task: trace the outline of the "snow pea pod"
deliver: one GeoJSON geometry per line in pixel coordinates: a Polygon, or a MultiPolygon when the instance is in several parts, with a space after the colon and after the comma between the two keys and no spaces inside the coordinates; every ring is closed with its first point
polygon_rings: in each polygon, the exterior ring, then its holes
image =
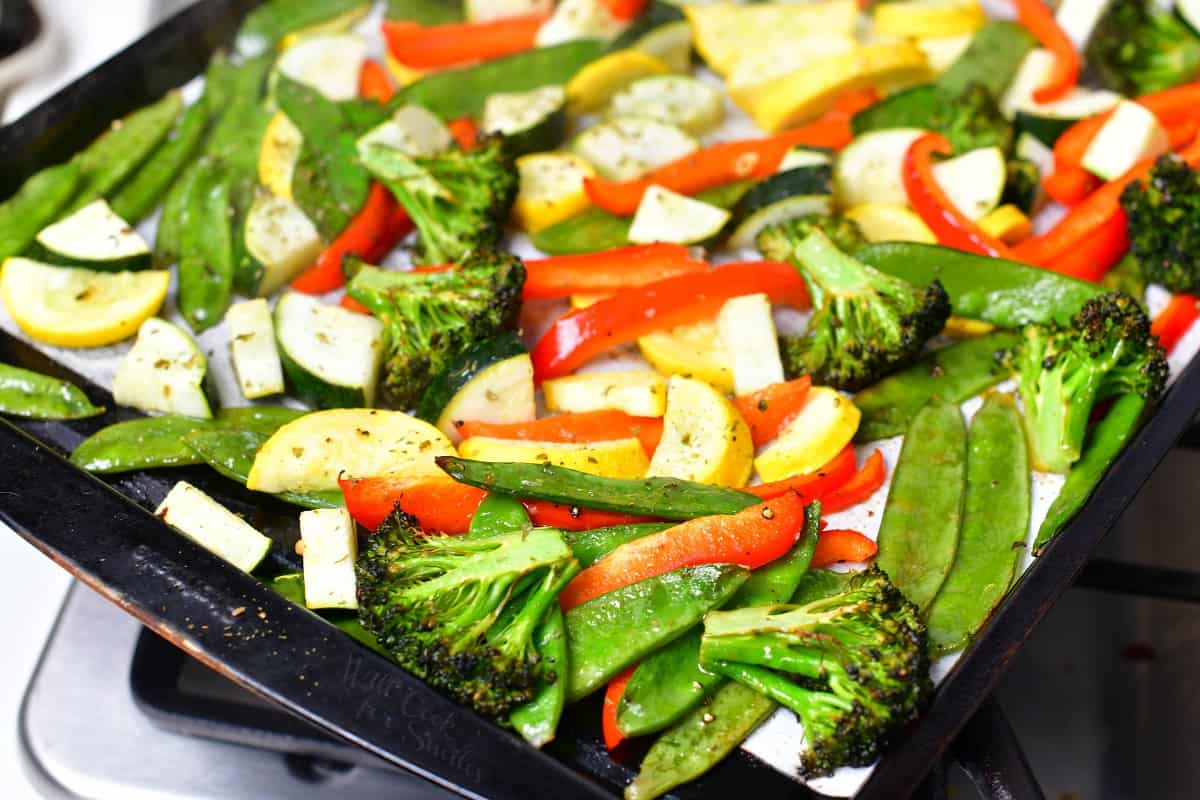
{"type": "Polygon", "coordinates": [[[459,22],[463,20],[462,0],[387,0],[385,18],[392,21],[410,21],[425,25],[432,25],[459,22]]]}
{"type": "Polygon", "coordinates": [[[612,526],[583,531],[564,531],[563,536],[574,553],[581,566],[585,568],[595,563],[621,545],[670,528],[673,523],[638,523],[612,526]]]}
{"type": "MultiPolygon", "coordinates": [[[[618,706],[617,719],[619,729],[628,737],[644,735],[669,727],[696,707],[725,680],[700,666],[699,655],[702,626],[698,626],[683,636],[641,661],[627,685],[618,706]]],[[[821,511],[819,502],[806,507],[804,535],[788,554],[765,567],[753,572],[726,607],[733,608],[783,603],[790,599],[810,565],[819,533],[821,511]]]]}
{"type": "Polygon", "coordinates": [[[931,653],[938,656],[964,648],[1006,593],[1014,577],[1018,561],[1024,550],[1029,524],[1031,498],[1029,463],[1022,420],[1010,394],[990,393],[973,418],[968,432],[965,510],[956,555],[949,573],[927,614],[931,653]]]}
{"type": "Polygon", "coordinates": [[[1049,271],[1006,260],[977,255],[939,246],[906,242],[882,242],[867,245],[856,252],[856,257],[879,270],[917,285],[927,285],[935,279],[939,280],[949,295],[953,314],[985,321],[1003,328],[1017,328],[1029,323],[1055,322],[1066,326],[1085,302],[1103,292],[1103,287],[1049,271]]]}
{"type": "Polygon", "coordinates": [[[182,98],[178,91],[172,91],[156,102],[130,114],[118,121],[77,156],[82,176],[81,185],[68,211],[77,210],[98,198],[108,196],[146,160],[172,129],[183,110],[182,98]]]}
{"type": "Polygon", "coordinates": [[[78,161],[72,161],[46,168],[31,176],[14,195],[0,205],[0,260],[19,255],[27,249],[41,229],[53,222],[75,194],[81,181],[81,171],[78,161]]]}
{"type": "Polygon", "coordinates": [[[672,478],[622,479],[601,477],[553,465],[510,462],[484,462],[446,456],[437,458],[438,465],[457,481],[484,489],[518,497],[552,501],[573,506],[667,519],[686,520],[708,515],[735,513],[762,501],[754,495],[736,490],[672,478]]]}
{"type": "Polygon", "coordinates": [[[569,655],[564,617],[560,609],[553,607],[535,634],[534,643],[541,659],[544,679],[530,702],[515,709],[510,713],[509,722],[533,747],[541,747],[553,739],[566,702],[566,679],[569,655]]]}
{"type": "Polygon", "coordinates": [[[231,224],[232,209],[230,194],[231,184],[218,164],[210,160],[202,160],[192,182],[186,200],[187,205],[181,232],[181,250],[178,268],[179,291],[178,304],[181,313],[195,332],[204,331],[220,322],[232,299],[233,265],[233,234],[231,224]]]}
{"type": "Polygon", "coordinates": [[[81,389],[68,382],[6,364],[0,363],[0,413],[27,418],[46,420],[69,420],[91,417],[103,413],[105,409],[93,405],[81,389]]]}
{"type": "Polygon", "coordinates": [[[275,44],[287,34],[320,24],[370,4],[365,0],[272,0],[254,9],[244,20],[238,34],[240,40],[244,37],[260,40],[260,47],[275,44]]]}
{"type": "Polygon", "coordinates": [[[112,198],[110,204],[116,214],[132,224],[138,223],[155,209],[166,192],[197,152],[203,140],[209,117],[209,111],[202,99],[187,109],[170,137],[160,145],[147,161],[117,192],[112,198]]]}
{"type": "Polygon", "coordinates": [[[152,264],[155,269],[163,269],[179,262],[182,245],[182,231],[188,208],[188,200],[192,187],[199,172],[199,164],[194,162],[185,168],[179,177],[168,190],[164,199],[156,232],[152,264]]]}
{"type": "Polygon", "coordinates": [[[625,668],[658,649],[697,624],[707,612],[724,604],[746,580],[749,574],[744,567],[728,564],[709,564],[684,568],[626,586],[595,598],[572,609],[565,614],[570,667],[567,684],[567,699],[573,702],[589,695],[625,668]]]}
{"type": "MultiPolygon", "coordinates": [[[[241,484],[245,485],[257,451],[270,436],[249,430],[228,429],[195,430],[184,437],[184,442],[206,463],[222,475],[241,484]]],[[[300,493],[285,492],[274,495],[283,501],[306,508],[331,508],[340,507],[345,503],[342,494],[337,491],[316,491],[300,493]]]]}
{"type": "Polygon", "coordinates": [[[1044,547],[1059,533],[1086,502],[1112,463],[1138,428],[1146,405],[1144,398],[1134,394],[1120,396],[1114,401],[1107,414],[1095,425],[1079,460],[1071,466],[1060,493],[1051,505],[1037,535],[1033,550],[1034,556],[1040,556],[1044,547]]]}
{"type": "Polygon", "coordinates": [[[922,609],[928,608],[944,581],[954,560],[963,513],[966,473],[966,428],[957,404],[934,400],[917,414],[905,436],[880,526],[877,562],[909,600],[922,609]]]}
{"type": "Polygon", "coordinates": [[[514,498],[498,494],[488,494],[477,508],[470,522],[468,534],[468,538],[486,538],[506,533],[530,529],[532,525],[529,515],[522,504],[514,498]]]}
{"type": "Polygon", "coordinates": [[[267,436],[306,413],[295,409],[263,406],[224,409],[212,420],[173,415],[132,419],[105,427],[82,442],[71,455],[70,462],[87,471],[98,474],[108,474],[147,469],[180,466],[203,463],[203,459],[182,440],[186,435],[199,430],[229,429],[248,430],[267,436]]]}
{"type": "Polygon", "coordinates": [[[960,403],[999,383],[1007,376],[997,363],[996,353],[1014,345],[1019,337],[1014,332],[998,331],[978,338],[962,341],[926,354],[913,365],[888,377],[855,395],[854,401],[862,413],[862,420],[855,436],[856,441],[867,442],[902,434],[922,407],[933,399],[960,403]]]}

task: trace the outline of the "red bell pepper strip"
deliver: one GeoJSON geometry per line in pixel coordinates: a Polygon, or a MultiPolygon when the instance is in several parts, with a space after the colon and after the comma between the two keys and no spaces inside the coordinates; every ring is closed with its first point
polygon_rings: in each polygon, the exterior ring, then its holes
{"type": "Polygon", "coordinates": [[[727,299],[748,294],[766,293],[773,303],[805,308],[810,304],[806,288],[798,271],[790,265],[778,262],[747,262],[722,265],[706,273],[687,274],[618,293],[587,308],[571,312],[557,319],[531,352],[536,382],[568,374],[593,357],[648,333],[713,317],[727,299]]]}
{"type": "Polygon", "coordinates": [[[935,153],[948,155],[952,152],[949,143],[941,134],[929,133],[916,140],[906,152],[903,164],[903,183],[911,206],[933,232],[940,244],[963,251],[997,257],[1007,257],[1009,252],[1006,245],[987,234],[957,209],[934,178],[932,157],[935,153]]]}
{"type": "Polygon", "coordinates": [[[825,115],[826,118],[832,118],[839,114],[849,117],[877,103],[881,98],[880,92],[874,86],[862,89],[848,91],[838,96],[834,102],[831,112],[825,115]]]}
{"type": "Polygon", "coordinates": [[[1074,205],[1082,201],[1101,184],[1101,180],[1080,166],[1057,167],[1055,171],[1043,179],[1042,185],[1047,194],[1054,200],[1064,205],[1074,205]]]}
{"type": "Polygon", "coordinates": [[[473,119],[469,117],[464,117],[448,122],[448,127],[452,136],[461,148],[466,151],[474,149],[478,142],[478,128],[473,119]]]}
{"type": "Polygon", "coordinates": [[[339,485],[343,493],[347,510],[358,523],[371,530],[376,529],[397,506],[403,511],[417,518],[422,529],[450,534],[462,534],[468,531],[472,516],[486,495],[486,491],[460,483],[449,478],[428,478],[416,479],[394,476],[355,478],[339,476],[339,485]]]}
{"type": "Polygon", "coordinates": [[[1200,310],[1197,306],[1197,298],[1191,294],[1176,294],[1169,303],[1154,319],[1151,326],[1151,333],[1158,338],[1159,342],[1169,354],[1200,316],[1200,310]]]}
{"type": "Polygon", "coordinates": [[[1124,256],[1129,247],[1126,214],[1119,207],[1114,214],[1071,248],[1046,262],[1045,268],[1051,271],[1088,281],[1097,281],[1124,256]]]}
{"type": "Polygon", "coordinates": [[[365,306],[347,294],[343,296],[339,303],[342,308],[359,314],[370,315],[372,312],[365,306]]]}
{"type": "Polygon", "coordinates": [[[385,68],[373,59],[364,59],[360,72],[358,96],[375,100],[382,104],[390,101],[395,92],[385,68]]]}
{"type": "Polygon", "coordinates": [[[566,611],[603,594],[683,567],[714,563],[736,563],[753,570],[780,557],[790,549],[803,529],[805,504],[802,498],[792,492],[751,507],[735,514],[701,517],[682,523],[660,533],[647,536],[621,545],[604,558],[581,572],[567,585],[559,597],[560,606],[566,611]]]}
{"type": "Polygon", "coordinates": [[[815,472],[788,478],[778,481],[745,487],[743,491],[749,492],[765,500],[774,498],[793,491],[802,496],[806,502],[812,499],[818,499],[840,488],[855,476],[856,470],[854,447],[849,445],[836,456],[815,472]]]}
{"type": "Polygon", "coordinates": [[[649,5],[649,0],[599,0],[610,16],[619,21],[630,21],[641,15],[649,5]]]}
{"type": "Polygon", "coordinates": [[[584,531],[607,527],[657,521],[655,518],[610,512],[565,505],[541,500],[525,499],[521,501],[534,524],[540,526],[551,527],[571,531],[584,531]]]}
{"type": "Polygon", "coordinates": [[[633,665],[611,680],[607,686],[603,700],[602,713],[602,734],[606,749],[610,751],[614,750],[625,738],[619,728],[617,722],[617,714],[620,700],[624,693],[627,685],[636,670],[637,665],[633,665]]]}
{"type": "Polygon", "coordinates": [[[708,271],[711,267],[705,262],[693,258],[686,246],[676,244],[659,243],[646,245],[635,245],[581,255],[570,255],[526,261],[525,299],[550,299],[567,297],[572,294],[604,294],[637,287],[682,274],[708,271]]]}
{"type": "Polygon", "coordinates": [[[639,439],[648,456],[652,456],[662,436],[663,422],[661,418],[635,417],[613,409],[600,411],[560,414],[529,422],[509,423],[494,423],[478,421],[455,421],[455,427],[464,439],[476,436],[551,442],[597,442],[628,438],[634,436],[639,439]]]}
{"type": "Polygon", "coordinates": [[[758,447],[775,438],[801,409],[811,387],[811,376],[805,375],[795,380],[772,384],[754,393],[734,398],[733,403],[750,428],[753,444],[758,447]]]}
{"type": "Polygon", "coordinates": [[[313,294],[324,293],[340,287],[345,284],[345,276],[342,270],[342,261],[345,256],[351,255],[366,256],[373,253],[379,241],[394,231],[395,209],[398,204],[386,187],[377,182],[372,185],[365,204],[343,232],[319,255],[315,265],[304,272],[292,282],[292,287],[298,291],[313,294]]]}
{"type": "Polygon", "coordinates": [[[629,216],[635,213],[646,190],[652,185],[657,185],[685,195],[694,195],[711,188],[741,180],[761,179],[774,174],[787,151],[796,145],[805,144],[816,147],[842,148],[852,137],[849,124],[849,115],[839,112],[834,119],[822,120],[772,137],[724,142],[711,145],[660,167],[641,179],[619,182],[596,178],[585,179],[585,187],[592,204],[616,215],[629,216]]]}
{"type": "Polygon", "coordinates": [[[886,479],[886,465],[881,452],[877,449],[869,456],[860,470],[840,487],[820,497],[822,513],[829,514],[849,508],[866,500],[881,487],[886,479]]]}
{"type": "Polygon", "coordinates": [[[389,51],[401,63],[415,69],[434,69],[507,56],[533,48],[538,30],[549,16],[545,14],[537,13],[480,22],[423,26],[406,23],[384,22],[382,28],[389,51]]]}
{"type": "Polygon", "coordinates": [[[875,542],[860,532],[853,530],[832,529],[834,530],[822,530],[819,534],[811,564],[811,568],[821,568],[843,562],[864,562],[874,557],[878,549],[875,542]]]}
{"type": "Polygon", "coordinates": [[[1060,99],[1077,85],[1081,67],[1080,57],[1071,40],[1057,23],[1052,9],[1041,0],[1014,0],[1018,19],[1042,45],[1054,54],[1054,67],[1046,84],[1034,90],[1034,99],[1040,103],[1048,103],[1060,99]]]}

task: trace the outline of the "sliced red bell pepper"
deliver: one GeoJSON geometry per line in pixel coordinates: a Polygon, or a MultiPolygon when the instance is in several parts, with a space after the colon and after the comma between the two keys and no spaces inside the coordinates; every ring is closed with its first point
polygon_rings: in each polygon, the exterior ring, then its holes
{"type": "Polygon", "coordinates": [[[822,530],[819,534],[811,564],[811,568],[821,568],[843,562],[864,562],[874,557],[878,549],[876,542],[858,531],[846,529],[833,529],[831,530],[822,530]]]}
{"type": "Polygon", "coordinates": [[[1056,21],[1053,10],[1041,0],[1014,0],[1018,19],[1042,45],[1054,54],[1054,67],[1047,82],[1034,91],[1034,99],[1040,103],[1048,103],[1060,99],[1077,85],[1081,67],[1081,61],[1073,43],[1056,21]]]}
{"type": "Polygon", "coordinates": [[[1200,310],[1197,306],[1197,298],[1191,294],[1176,294],[1169,303],[1154,319],[1151,326],[1151,334],[1158,337],[1159,342],[1169,354],[1200,316],[1200,310]]]}
{"type": "Polygon", "coordinates": [[[829,514],[849,508],[868,499],[882,486],[886,479],[886,466],[882,453],[876,449],[867,459],[861,469],[840,487],[818,498],[822,505],[822,513],[829,514]]]}
{"type": "Polygon", "coordinates": [[[398,505],[400,509],[416,518],[422,529],[450,534],[463,534],[469,530],[471,518],[486,495],[486,491],[459,483],[449,478],[430,478],[416,479],[393,476],[354,478],[339,476],[339,483],[348,511],[358,523],[371,530],[376,529],[398,505]]]}
{"type": "Polygon", "coordinates": [[[603,594],[683,567],[714,563],[734,563],[755,569],[780,557],[790,549],[803,529],[805,502],[792,492],[748,508],[735,514],[702,517],[684,522],[658,534],[653,534],[621,545],[604,558],[581,572],[567,585],[559,597],[560,606],[566,611],[603,594]]]}
{"type": "Polygon", "coordinates": [[[1073,247],[1046,262],[1044,267],[1048,270],[1084,280],[1097,281],[1124,256],[1129,247],[1126,214],[1119,207],[1114,214],[1073,247]]]}
{"type": "Polygon", "coordinates": [[[733,403],[750,428],[753,444],[758,447],[775,438],[801,409],[811,387],[811,376],[805,375],[794,380],[770,385],[749,395],[735,397],[733,403]]]}
{"type": "Polygon", "coordinates": [[[934,154],[950,155],[951,151],[950,143],[940,134],[929,133],[916,140],[906,152],[903,164],[903,183],[911,206],[934,233],[940,244],[956,249],[996,257],[1008,257],[1009,250],[1002,242],[986,233],[957,209],[938,184],[934,176],[932,158],[934,154]]]}
{"type": "Polygon", "coordinates": [[[549,15],[537,13],[482,22],[460,23],[426,26],[404,23],[384,22],[382,28],[389,50],[396,59],[408,67],[416,69],[432,69],[494,59],[531,49],[535,46],[537,32],[549,15]]]}
{"type": "Polygon", "coordinates": [[[339,305],[347,310],[360,314],[369,315],[372,313],[368,308],[347,294],[343,296],[339,302],[339,305]]]}
{"type": "Polygon", "coordinates": [[[365,204],[343,232],[319,255],[315,265],[304,272],[292,282],[292,288],[305,293],[320,294],[341,287],[346,282],[341,263],[345,256],[355,255],[374,260],[380,259],[378,252],[384,242],[393,241],[388,250],[412,228],[406,215],[402,219],[395,210],[400,206],[386,187],[377,182],[372,185],[365,204]]]}
{"type": "Polygon", "coordinates": [[[652,456],[662,436],[663,422],[661,418],[635,417],[616,410],[599,410],[601,411],[560,414],[529,422],[509,423],[493,423],[478,421],[454,421],[460,435],[465,439],[475,436],[487,436],[496,438],[554,442],[598,442],[635,437],[639,439],[648,456],[652,456]]]}
{"type": "Polygon", "coordinates": [[[617,714],[620,700],[624,693],[627,685],[634,673],[637,665],[630,667],[610,681],[605,692],[602,709],[602,733],[606,749],[610,751],[614,750],[625,738],[617,725],[617,714]]]}
{"type": "Polygon", "coordinates": [[[711,267],[705,262],[693,258],[686,246],[675,244],[659,243],[646,245],[634,245],[589,254],[560,256],[526,261],[525,299],[549,299],[566,297],[572,294],[606,294],[625,289],[638,287],[682,274],[708,271],[711,267]]]}
{"type": "Polygon", "coordinates": [[[539,500],[525,499],[521,501],[535,525],[555,528],[572,531],[585,531],[600,528],[656,521],[655,518],[588,509],[539,500]]]}
{"type": "Polygon", "coordinates": [[[1064,205],[1075,205],[1084,199],[1100,185],[1101,180],[1080,166],[1071,167],[1059,167],[1052,173],[1043,179],[1042,185],[1047,194],[1054,200],[1064,205]]]}
{"type": "Polygon", "coordinates": [[[649,0],[600,0],[601,4],[613,19],[621,21],[630,21],[641,15],[649,5],[649,0]]]}
{"type": "Polygon", "coordinates": [[[711,188],[741,180],[761,179],[774,174],[787,151],[794,146],[804,144],[816,147],[842,148],[851,138],[848,113],[838,112],[835,118],[823,120],[771,137],[716,143],[656,169],[642,179],[620,182],[591,177],[585,180],[585,188],[592,203],[602,209],[618,215],[629,216],[635,213],[646,190],[652,185],[657,185],[685,195],[694,195],[711,188]]]}
{"type": "Polygon", "coordinates": [[[376,100],[380,103],[386,103],[391,100],[395,92],[386,69],[376,61],[372,59],[365,59],[360,70],[359,85],[359,97],[376,100]]]}
{"type": "Polygon", "coordinates": [[[806,308],[809,304],[807,289],[797,270],[791,265],[778,262],[746,262],[722,265],[706,273],[687,274],[618,293],[587,308],[574,311],[558,319],[536,345],[531,355],[537,382],[568,374],[593,357],[648,333],[698,321],[714,316],[727,299],[748,294],[766,293],[774,303],[806,308]]]}
{"type": "Polygon", "coordinates": [[[478,128],[473,119],[469,117],[464,117],[448,122],[448,127],[452,136],[461,148],[466,151],[474,149],[478,142],[478,128]]]}
{"type": "Polygon", "coordinates": [[[874,87],[848,91],[837,97],[830,113],[824,116],[830,118],[837,114],[842,114],[849,117],[877,103],[881,98],[880,92],[874,87]]]}
{"type": "Polygon", "coordinates": [[[821,498],[840,488],[855,476],[856,470],[855,453],[852,445],[848,445],[836,456],[815,472],[791,477],[779,481],[746,487],[742,490],[766,500],[791,492],[799,494],[807,501],[821,498]]]}

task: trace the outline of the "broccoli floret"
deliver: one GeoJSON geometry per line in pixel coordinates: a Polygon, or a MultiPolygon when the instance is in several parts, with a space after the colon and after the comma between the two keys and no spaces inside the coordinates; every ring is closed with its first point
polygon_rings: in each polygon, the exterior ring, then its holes
{"type": "MultiPolygon", "coordinates": [[[[869,243],[857,222],[849,218],[837,215],[813,214],[779,223],[773,226],[778,235],[785,235],[790,239],[797,242],[801,241],[811,233],[819,231],[829,238],[838,249],[844,252],[854,252],[869,243]]],[[[763,239],[761,232],[757,244],[761,251],[763,239]]]]}
{"type": "Polygon", "coordinates": [[[1036,324],[1024,327],[1018,346],[1001,356],[1017,377],[1028,439],[1035,468],[1064,474],[1079,457],[1094,404],[1110,397],[1133,393],[1153,402],[1163,391],[1168,375],[1167,355],[1150,332],[1150,322],[1137,301],[1124,293],[1114,292],[1090,299],[1066,327],[1036,324]]]}
{"type": "Polygon", "coordinates": [[[941,331],[951,311],[948,296],[938,280],[926,287],[915,287],[900,279],[885,274],[841,252],[825,234],[787,223],[767,228],[758,237],[758,248],[771,260],[792,262],[799,268],[809,288],[815,310],[804,335],[780,337],[780,353],[788,374],[810,373],[816,382],[849,391],[859,391],[918,358],[925,343],[941,331]]]}
{"type": "Polygon", "coordinates": [[[530,701],[540,681],[553,681],[557,677],[541,669],[533,635],[564,586],[581,568],[558,530],[539,529],[483,538],[422,534],[413,518],[396,510],[369,539],[356,564],[360,621],[379,643],[403,668],[485,715],[504,719],[512,708],[530,701]]]}
{"type": "Polygon", "coordinates": [[[996,100],[987,87],[979,83],[970,83],[960,92],[952,96],[942,95],[943,110],[934,121],[933,129],[945,136],[957,154],[984,147],[997,146],[1007,153],[1013,140],[1013,127],[1001,110],[996,100]]]}
{"type": "Polygon", "coordinates": [[[1041,174],[1036,164],[1027,159],[1018,157],[1006,159],[1006,179],[1001,199],[1001,204],[1013,204],[1028,215],[1037,211],[1040,205],[1041,193],[1041,174]]]}
{"type": "Polygon", "coordinates": [[[801,720],[807,745],[800,762],[806,777],[826,775],[843,766],[867,766],[875,760],[905,724],[917,717],[931,695],[926,627],[918,611],[877,567],[854,576],[840,593],[802,605],[769,606],[708,613],[700,653],[702,665],[744,683],[794,711],[801,720]]]}
{"type": "Polygon", "coordinates": [[[425,264],[442,264],[458,261],[473,250],[495,248],[500,241],[518,188],[516,172],[502,135],[483,138],[470,152],[454,147],[443,153],[429,157],[411,157],[394,148],[379,144],[368,145],[362,161],[373,175],[389,188],[411,218],[419,233],[416,261],[425,264]]]}
{"type": "Polygon", "coordinates": [[[388,402],[402,408],[413,408],[435,375],[471,344],[516,326],[526,272],[522,261],[514,255],[490,251],[476,251],[452,270],[437,272],[406,272],[386,271],[374,266],[350,266],[354,276],[346,289],[351,297],[366,306],[384,324],[384,364],[383,393],[388,402]]]}
{"type": "Polygon", "coordinates": [[[1121,196],[1121,204],[1127,215],[1130,246],[1146,279],[1163,285],[1174,292],[1192,292],[1200,290],[1200,173],[1177,156],[1168,154],[1157,160],[1146,182],[1135,181],[1127,186],[1121,196]]]}
{"type": "Polygon", "coordinates": [[[1106,87],[1131,97],[1162,90],[1193,80],[1200,71],[1200,38],[1184,23],[1169,11],[1158,9],[1151,0],[1115,0],[1098,23],[1085,49],[1085,60],[1090,69],[1106,87]]]}

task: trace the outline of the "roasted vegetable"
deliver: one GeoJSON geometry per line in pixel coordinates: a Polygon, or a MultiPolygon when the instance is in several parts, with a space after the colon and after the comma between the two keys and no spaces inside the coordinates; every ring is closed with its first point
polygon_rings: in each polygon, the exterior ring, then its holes
{"type": "Polygon", "coordinates": [[[1127,216],[1130,247],[1143,276],[1150,281],[1162,284],[1174,292],[1194,292],[1200,289],[1200,173],[1177,156],[1166,155],[1159,157],[1146,182],[1135,181],[1129,184],[1121,194],[1121,205],[1127,216]]]}

